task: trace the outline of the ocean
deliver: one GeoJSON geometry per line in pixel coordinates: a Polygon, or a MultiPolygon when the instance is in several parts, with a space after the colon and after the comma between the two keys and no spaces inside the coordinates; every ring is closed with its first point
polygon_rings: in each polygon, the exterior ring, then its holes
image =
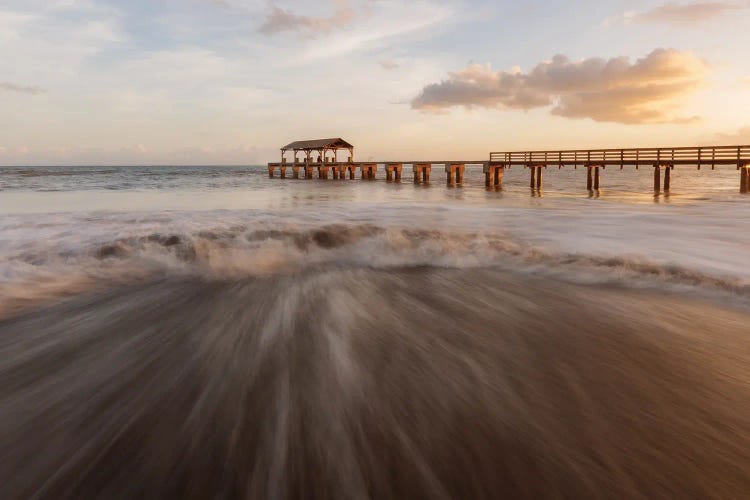
{"type": "Polygon", "coordinates": [[[587,193],[585,169],[547,169],[542,193],[528,189],[528,172],[516,167],[505,174],[503,190],[485,189],[482,171],[468,167],[464,187],[449,187],[437,168],[429,185],[414,185],[406,168],[401,184],[377,180],[271,180],[263,167],[0,167],[0,495],[4,498],[565,498],[741,498],[750,491],[750,195],[739,195],[739,174],[734,168],[674,169],[671,194],[653,195],[652,169],[606,168],[600,193],[587,193]]]}

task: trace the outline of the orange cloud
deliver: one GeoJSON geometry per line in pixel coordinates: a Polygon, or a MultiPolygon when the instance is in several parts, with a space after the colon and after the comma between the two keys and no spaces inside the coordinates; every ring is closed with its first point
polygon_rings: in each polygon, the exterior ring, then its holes
{"type": "Polygon", "coordinates": [[[335,0],[336,9],[330,17],[323,18],[300,15],[273,5],[263,24],[259,29],[262,34],[272,35],[286,31],[295,31],[310,35],[315,35],[323,33],[327,33],[338,27],[342,27],[351,23],[355,16],[354,10],[350,8],[347,0],[335,0]]]}
{"type": "Polygon", "coordinates": [[[457,106],[525,110],[551,106],[551,114],[571,118],[589,118],[596,121],[632,124],[653,123],[683,123],[698,120],[694,117],[682,117],[675,114],[683,99],[702,84],[708,71],[706,63],[690,53],[669,49],[658,49],[633,63],[626,57],[618,57],[607,60],[595,58],[574,62],[559,54],[548,62],[540,63],[527,74],[519,70],[494,72],[490,66],[473,64],[460,71],[449,74],[449,78],[439,83],[427,85],[411,103],[412,108],[430,112],[441,112],[457,106]]]}

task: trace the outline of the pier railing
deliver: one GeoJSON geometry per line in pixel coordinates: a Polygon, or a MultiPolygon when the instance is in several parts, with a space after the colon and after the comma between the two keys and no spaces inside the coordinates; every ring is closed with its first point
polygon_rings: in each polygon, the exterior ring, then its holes
{"type": "Polygon", "coordinates": [[[680,165],[735,165],[739,166],[750,162],[750,146],[711,146],[705,147],[642,148],[581,150],[536,151],[496,152],[490,153],[490,162],[511,165],[655,165],[661,164],[680,165]]]}

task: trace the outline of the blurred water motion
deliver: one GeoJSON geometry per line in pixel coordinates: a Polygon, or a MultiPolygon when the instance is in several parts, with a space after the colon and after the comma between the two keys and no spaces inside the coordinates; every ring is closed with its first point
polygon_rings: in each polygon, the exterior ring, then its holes
{"type": "Polygon", "coordinates": [[[530,197],[523,170],[508,172],[505,192],[486,191],[477,172],[461,190],[378,182],[273,181],[262,171],[230,167],[61,168],[5,170],[0,183],[0,498],[19,498],[745,498],[750,492],[750,295],[748,198],[736,194],[736,172],[703,171],[682,177],[676,169],[672,196],[656,198],[637,189],[650,183],[649,172],[606,171],[598,200],[578,191],[581,171],[549,171],[544,197],[530,197]]]}
{"type": "Polygon", "coordinates": [[[0,322],[0,479],[4,498],[127,498],[144,497],[227,498],[380,498],[605,497],[740,498],[750,490],[750,390],[748,312],[674,295],[600,287],[585,287],[488,268],[463,270],[426,267],[371,269],[330,266],[287,275],[230,280],[168,279],[120,288],[34,311],[0,322]]]}

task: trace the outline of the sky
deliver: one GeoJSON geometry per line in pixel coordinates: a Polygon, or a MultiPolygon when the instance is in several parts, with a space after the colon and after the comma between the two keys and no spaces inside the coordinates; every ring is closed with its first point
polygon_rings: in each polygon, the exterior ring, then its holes
{"type": "Polygon", "coordinates": [[[193,0],[0,0],[0,165],[257,164],[278,160],[280,147],[295,140],[342,137],[356,146],[358,160],[438,159],[485,159],[490,151],[615,147],[750,144],[750,0],[684,2],[597,0],[193,0]]]}

